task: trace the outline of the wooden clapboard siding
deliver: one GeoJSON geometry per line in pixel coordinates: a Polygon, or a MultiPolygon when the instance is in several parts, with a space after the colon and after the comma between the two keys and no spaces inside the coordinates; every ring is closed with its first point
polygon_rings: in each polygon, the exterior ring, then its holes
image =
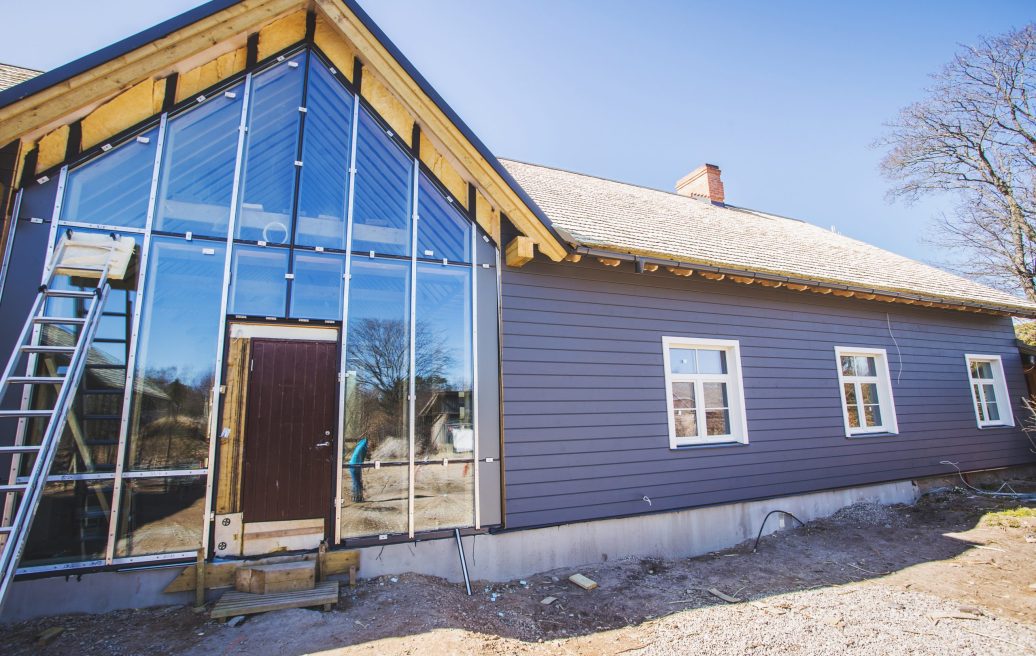
{"type": "Polygon", "coordinates": [[[1010,319],[680,278],[665,274],[635,274],[631,267],[615,270],[593,262],[557,264],[537,262],[503,272],[503,349],[506,503],[508,527],[531,526],[719,504],[953,472],[939,461],[956,460],[967,470],[1034,462],[1028,442],[1019,429],[977,429],[964,360],[964,353],[1001,354],[1012,399],[1020,399],[1026,391],[1010,319]],[[661,336],[738,339],[741,350],[750,444],[674,451],[669,448],[661,336]],[[836,345],[887,349],[900,433],[897,437],[845,438],[834,350],[836,345]]]}

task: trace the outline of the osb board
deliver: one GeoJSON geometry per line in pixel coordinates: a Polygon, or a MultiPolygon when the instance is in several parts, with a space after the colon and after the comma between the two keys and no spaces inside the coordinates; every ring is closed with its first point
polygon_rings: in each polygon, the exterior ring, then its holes
{"type": "Polygon", "coordinates": [[[371,105],[374,109],[405,142],[410,142],[414,120],[405,108],[374,74],[365,71],[361,81],[361,94],[371,105]]]}
{"type": "Polygon", "coordinates": [[[165,86],[164,80],[155,80],[149,78],[139,83],[102,105],[82,119],[82,148],[89,148],[131,126],[159,113],[162,108],[165,86]]]}
{"type": "MultiPolygon", "coordinates": [[[[301,556],[280,556],[254,560],[243,560],[205,563],[205,588],[210,589],[234,587],[237,568],[287,562],[310,561],[317,561],[319,554],[312,553],[301,556]]],[[[323,577],[348,574],[351,567],[360,568],[360,552],[352,550],[327,551],[323,556],[323,563],[321,575],[323,577]]],[[[164,593],[188,592],[196,589],[196,565],[189,565],[165,588],[164,593]]]]}
{"type": "Polygon", "coordinates": [[[325,54],[333,65],[342,75],[346,79],[353,83],[353,64],[358,52],[344,39],[340,35],[334,27],[322,16],[318,16],[315,27],[314,38],[315,45],[325,54]]]}
{"type": "Polygon", "coordinates": [[[468,202],[467,193],[467,182],[454,168],[445,156],[440,152],[423,130],[420,134],[420,159],[444,185],[453,198],[456,204],[462,207],[466,207],[468,202]]]}
{"type": "Polygon", "coordinates": [[[195,97],[204,90],[234,75],[245,70],[247,58],[247,49],[242,47],[222,55],[202,65],[180,74],[177,81],[175,101],[179,102],[187,98],[195,97]]]}
{"type": "Polygon", "coordinates": [[[67,149],[67,145],[70,129],[68,125],[64,125],[43,137],[38,143],[39,153],[38,151],[36,171],[41,172],[59,164],[64,160],[67,149]]]}
{"type": "Polygon", "coordinates": [[[244,421],[248,382],[247,369],[243,364],[249,361],[251,340],[247,338],[232,338],[228,350],[226,392],[223,397],[223,420],[221,425],[219,441],[219,471],[216,496],[216,514],[236,513],[241,511],[241,494],[244,421]],[[228,433],[226,438],[222,437],[223,433],[228,433]]]}
{"type": "Polygon", "coordinates": [[[262,60],[292,45],[301,41],[305,38],[306,24],[306,11],[297,11],[275,21],[259,30],[258,53],[258,59],[262,60]]]}

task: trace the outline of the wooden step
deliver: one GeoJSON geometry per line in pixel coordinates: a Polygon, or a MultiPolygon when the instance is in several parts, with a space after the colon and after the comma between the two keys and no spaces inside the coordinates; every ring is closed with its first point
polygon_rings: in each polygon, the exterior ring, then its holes
{"type": "Polygon", "coordinates": [[[223,594],[210,613],[211,618],[220,618],[225,619],[229,617],[287,609],[323,606],[325,611],[330,611],[338,600],[339,583],[335,581],[326,581],[316,585],[314,589],[267,594],[257,594],[244,592],[230,591],[223,594]]]}
{"type": "Polygon", "coordinates": [[[316,584],[316,561],[298,561],[238,568],[235,578],[235,589],[239,592],[246,592],[258,594],[266,594],[313,589],[316,584]]]}

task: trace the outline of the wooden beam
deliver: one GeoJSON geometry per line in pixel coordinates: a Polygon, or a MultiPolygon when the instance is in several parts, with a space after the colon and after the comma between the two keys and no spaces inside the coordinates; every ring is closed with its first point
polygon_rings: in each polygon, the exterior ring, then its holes
{"type": "Polygon", "coordinates": [[[422,131],[432,135],[441,143],[442,152],[454,160],[455,167],[481,188],[518,229],[533,240],[541,252],[554,261],[561,261],[568,252],[564,247],[493,167],[468,140],[459,129],[409,75],[366,27],[338,0],[314,0],[315,8],[344,35],[360,53],[365,65],[379,76],[382,82],[422,125],[422,131]]]}
{"type": "Polygon", "coordinates": [[[761,278],[757,278],[756,282],[762,286],[772,288],[779,288],[785,284],[780,281],[775,281],[761,278]]]}
{"type": "Polygon", "coordinates": [[[855,292],[851,290],[836,289],[832,289],[831,292],[833,295],[841,297],[853,297],[855,294],[855,292]]]}
{"type": "Polygon", "coordinates": [[[688,277],[694,274],[694,269],[675,267],[670,266],[665,269],[674,275],[682,277],[688,277]]]}
{"type": "Polygon", "coordinates": [[[610,267],[617,267],[621,264],[621,260],[616,258],[612,258],[598,257],[597,259],[599,263],[605,266],[610,267]]]}
{"type": "Polygon", "coordinates": [[[697,271],[698,275],[706,279],[716,281],[721,281],[725,279],[726,275],[721,273],[705,271],[697,271]]]}
{"type": "Polygon", "coordinates": [[[581,261],[583,256],[579,253],[571,253],[566,255],[564,259],[568,262],[577,263],[581,261]]]}
{"type": "Polygon", "coordinates": [[[796,291],[804,291],[808,289],[808,286],[803,284],[786,283],[786,288],[796,291]]]}
{"type": "Polygon", "coordinates": [[[648,272],[654,272],[659,269],[659,265],[657,263],[645,262],[642,265],[643,271],[648,272]]]}
{"type": "Polygon", "coordinates": [[[755,278],[740,276],[731,275],[730,280],[740,284],[750,285],[756,282],[755,278]]]}
{"type": "MultiPolygon", "coordinates": [[[[206,563],[204,578],[206,589],[234,587],[237,568],[288,562],[315,561],[318,557],[319,553],[311,553],[300,556],[278,556],[254,560],[223,561],[218,563],[210,562],[206,563]]],[[[349,574],[350,567],[360,568],[360,551],[351,550],[327,551],[323,558],[325,576],[349,574]]],[[[196,565],[192,564],[184,569],[164,590],[165,593],[187,592],[196,590],[197,570],[196,565]]]]}
{"type": "Polygon", "coordinates": [[[505,250],[505,262],[508,267],[520,267],[533,259],[535,251],[534,248],[534,242],[530,237],[524,236],[517,236],[508,244],[505,250]]]}

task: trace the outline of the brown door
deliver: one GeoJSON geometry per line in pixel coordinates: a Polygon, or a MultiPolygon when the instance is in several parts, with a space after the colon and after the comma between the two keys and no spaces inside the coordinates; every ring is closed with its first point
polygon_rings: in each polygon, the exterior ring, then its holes
{"type": "Polygon", "coordinates": [[[245,417],[242,509],[244,522],[257,522],[325,518],[326,530],[330,530],[333,519],[333,506],[336,400],[337,344],[325,341],[294,341],[256,338],[252,340],[251,358],[245,417]]]}

